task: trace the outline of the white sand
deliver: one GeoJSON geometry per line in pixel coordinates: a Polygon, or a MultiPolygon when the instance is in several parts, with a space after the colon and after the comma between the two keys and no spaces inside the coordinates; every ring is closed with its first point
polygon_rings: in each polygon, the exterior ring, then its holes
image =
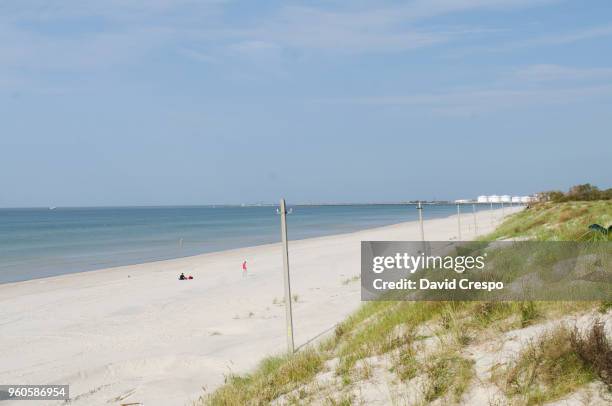
{"type": "MultiPolygon", "coordinates": [[[[282,274],[282,259],[279,243],[216,253],[10,284],[0,285],[0,384],[69,384],[74,405],[96,405],[141,402],[145,405],[184,405],[204,394],[202,387],[210,391],[222,383],[225,373],[249,371],[265,356],[283,352],[286,346],[282,274]],[[193,281],[177,281],[180,271],[195,276],[193,281]],[[248,276],[243,278],[241,264],[245,258],[248,262],[248,276]]],[[[293,294],[299,295],[294,308],[295,345],[300,345],[331,329],[360,305],[360,286],[358,280],[345,285],[344,281],[360,273],[360,240],[420,240],[418,222],[409,222],[396,225],[346,234],[289,242],[293,294]]],[[[457,237],[457,218],[453,217],[425,221],[425,239],[430,240],[449,240],[457,237]]],[[[492,215],[499,221],[501,210],[493,212],[483,211],[478,214],[479,235],[493,230],[492,215]]],[[[472,213],[463,216],[462,240],[474,237],[472,213]]],[[[38,405],[62,403],[37,401],[32,403],[38,405]]],[[[30,402],[12,402],[24,406],[30,402]]],[[[506,214],[520,209],[506,209],[506,214]]]]}

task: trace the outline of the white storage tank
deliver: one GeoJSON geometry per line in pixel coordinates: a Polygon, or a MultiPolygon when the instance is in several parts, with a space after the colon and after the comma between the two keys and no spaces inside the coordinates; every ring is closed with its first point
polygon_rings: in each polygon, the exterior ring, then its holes
{"type": "Polygon", "coordinates": [[[501,198],[501,202],[506,203],[510,203],[511,201],[511,197],[508,195],[502,195],[501,198]]]}
{"type": "Polygon", "coordinates": [[[500,196],[496,195],[492,195],[488,196],[488,201],[491,203],[500,203],[501,201],[500,196]]]}
{"type": "Polygon", "coordinates": [[[477,198],[477,202],[480,203],[488,203],[488,197],[486,196],[478,196],[477,198]]]}

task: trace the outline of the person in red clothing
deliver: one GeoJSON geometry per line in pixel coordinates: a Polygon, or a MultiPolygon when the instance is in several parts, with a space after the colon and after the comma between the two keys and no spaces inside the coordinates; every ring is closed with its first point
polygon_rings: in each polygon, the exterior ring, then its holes
{"type": "Polygon", "coordinates": [[[246,277],[247,275],[247,262],[245,259],[242,264],[243,277],[246,277]]]}

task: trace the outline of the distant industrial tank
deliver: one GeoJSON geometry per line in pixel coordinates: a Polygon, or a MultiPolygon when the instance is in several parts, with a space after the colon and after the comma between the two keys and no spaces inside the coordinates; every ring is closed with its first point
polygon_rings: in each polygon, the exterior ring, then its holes
{"type": "MultiPolygon", "coordinates": [[[[528,203],[538,200],[534,197],[530,196],[526,196],[494,195],[481,195],[477,197],[476,202],[481,203],[515,203],[520,204],[528,203]]],[[[456,203],[462,203],[467,202],[467,200],[457,200],[456,203]]]]}

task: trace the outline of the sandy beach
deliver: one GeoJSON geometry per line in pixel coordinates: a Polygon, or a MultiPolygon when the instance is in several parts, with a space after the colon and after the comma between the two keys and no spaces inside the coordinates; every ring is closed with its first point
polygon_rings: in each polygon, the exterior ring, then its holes
{"type": "MultiPolygon", "coordinates": [[[[221,384],[225,374],[246,372],[265,356],[282,353],[285,348],[281,244],[271,244],[203,255],[9,284],[0,285],[0,384],[69,384],[73,405],[97,405],[141,402],[145,405],[184,405],[221,384]],[[192,281],[177,281],[180,272],[195,276],[192,281]],[[248,263],[248,275],[243,277],[241,265],[245,259],[248,263]]],[[[407,222],[395,225],[351,233],[289,242],[292,289],[297,298],[294,308],[295,345],[300,346],[328,332],[360,305],[360,284],[354,278],[360,271],[360,240],[420,240],[418,222],[407,222]]],[[[457,239],[457,217],[450,217],[425,221],[425,237],[428,241],[457,239]]],[[[494,227],[492,216],[500,220],[502,210],[478,212],[478,235],[490,232],[494,227]]],[[[462,240],[474,239],[473,216],[469,213],[462,216],[462,240]]],[[[17,405],[64,404],[60,402],[32,402],[18,401],[17,405]]],[[[521,209],[515,207],[504,210],[506,215],[521,209]]]]}

